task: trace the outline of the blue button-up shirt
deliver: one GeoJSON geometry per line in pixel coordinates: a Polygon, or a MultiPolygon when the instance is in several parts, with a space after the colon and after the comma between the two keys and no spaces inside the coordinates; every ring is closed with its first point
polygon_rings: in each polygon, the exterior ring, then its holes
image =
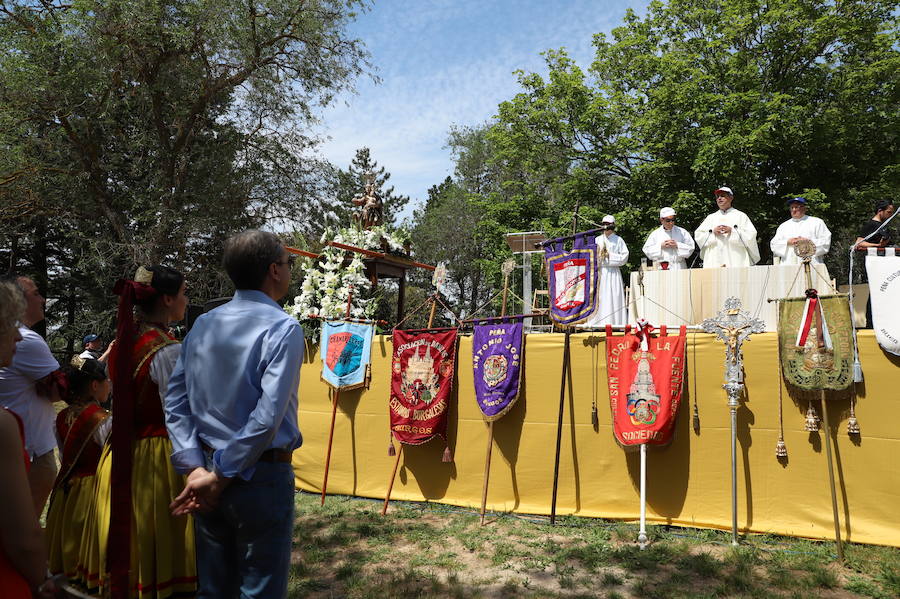
{"type": "Polygon", "coordinates": [[[277,303],[261,291],[238,290],[231,301],[197,318],[184,342],[181,353],[169,381],[165,402],[166,424],[173,447],[172,462],[176,470],[184,474],[205,465],[204,447],[213,450],[212,459],[215,470],[223,476],[250,480],[261,453],[270,448],[294,450],[303,443],[297,421],[297,395],[300,369],[304,354],[303,332],[298,322],[285,313],[277,303]]]}

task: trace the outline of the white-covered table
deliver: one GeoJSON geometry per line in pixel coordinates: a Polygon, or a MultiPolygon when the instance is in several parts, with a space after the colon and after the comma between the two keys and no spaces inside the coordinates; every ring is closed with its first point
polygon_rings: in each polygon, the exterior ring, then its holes
{"type": "MultiPolygon", "coordinates": [[[[777,303],[766,300],[787,297],[803,297],[806,287],[802,267],[795,265],[762,265],[756,266],[713,269],[655,270],[631,272],[630,284],[629,322],[634,322],[639,318],[645,318],[656,326],[664,324],[670,327],[696,324],[717,314],[728,297],[735,296],[742,300],[742,309],[765,322],[766,331],[777,331],[777,303]]],[[[826,266],[820,263],[813,268],[813,285],[821,294],[834,293],[826,266]]]]}

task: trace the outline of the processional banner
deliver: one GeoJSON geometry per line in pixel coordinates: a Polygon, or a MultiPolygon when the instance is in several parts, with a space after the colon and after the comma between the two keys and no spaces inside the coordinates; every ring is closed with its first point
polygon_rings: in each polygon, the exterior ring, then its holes
{"type": "Polygon", "coordinates": [[[779,300],[778,337],[782,373],[785,381],[798,388],[806,390],[817,390],[821,389],[842,390],[850,386],[853,381],[853,369],[852,328],[849,300],[846,295],[818,296],[814,290],[808,290],[806,298],[787,298],[779,300]]]}
{"type": "Polygon", "coordinates": [[[638,328],[633,332],[627,327],[624,336],[614,336],[611,327],[607,324],[606,338],[608,387],[615,439],[621,446],[652,445],[666,445],[671,441],[676,417],[681,400],[685,367],[686,328],[682,326],[677,336],[669,336],[664,326],[655,338],[649,325],[638,328]]]}
{"type": "Polygon", "coordinates": [[[572,250],[565,250],[562,239],[551,240],[545,244],[545,259],[547,270],[550,300],[550,317],[559,324],[576,324],[586,321],[597,308],[597,289],[598,279],[596,238],[594,232],[586,232],[575,235],[572,250]]]}
{"type": "Polygon", "coordinates": [[[521,383],[524,333],[522,320],[511,322],[500,322],[488,324],[475,324],[473,334],[473,366],[476,401],[486,421],[493,421],[499,419],[511,409],[518,397],[521,383]]]}
{"type": "Polygon", "coordinates": [[[415,445],[424,444],[436,435],[446,438],[448,405],[453,382],[457,340],[457,328],[436,332],[422,332],[393,330],[393,345],[391,395],[389,405],[391,432],[400,443],[415,445]]]}
{"type": "Polygon", "coordinates": [[[873,326],[877,340],[882,349],[895,355],[900,355],[900,311],[896,310],[900,302],[900,258],[897,254],[897,248],[887,248],[883,256],[877,255],[877,251],[870,250],[866,258],[866,269],[868,277],[871,303],[873,326]]]}
{"type": "Polygon", "coordinates": [[[374,334],[374,323],[369,323],[338,320],[338,321],[324,321],[321,331],[320,344],[320,356],[322,363],[322,380],[335,389],[348,390],[364,386],[367,381],[371,356],[371,347],[374,334]]]}

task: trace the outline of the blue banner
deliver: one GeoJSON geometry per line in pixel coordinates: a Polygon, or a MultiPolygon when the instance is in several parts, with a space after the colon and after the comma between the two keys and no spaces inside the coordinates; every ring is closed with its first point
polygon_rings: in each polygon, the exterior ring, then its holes
{"type": "Polygon", "coordinates": [[[322,362],[322,379],[333,388],[346,390],[364,386],[367,381],[367,373],[370,362],[372,341],[374,334],[374,324],[343,321],[326,321],[321,328],[320,355],[322,362]]]}

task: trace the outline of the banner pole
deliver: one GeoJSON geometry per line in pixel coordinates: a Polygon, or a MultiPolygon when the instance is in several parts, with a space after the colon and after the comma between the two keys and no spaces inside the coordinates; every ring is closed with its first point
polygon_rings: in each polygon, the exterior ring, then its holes
{"type": "Polygon", "coordinates": [[[484,524],[489,481],[493,440],[493,426],[494,422],[490,421],[488,424],[488,441],[483,482],[482,503],[481,501],[480,523],[483,527],[484,524]]]}
{"type": "MultiPolygon", "coordinates": [[[[322,487],[320,506],[324,506],[325,500],[332,448],[333,438],[336,416],[336,411],[341,390],[337,388],[333,390],[333,397],[331,418],[328,442],[326,452],[325,463],[322,487]]],[[[353,287],[350,285],[345,312],[345,317],[349,319],[351,312],[352,301],[353,293],[353,287]]]]}
{"type": "Polygon", "coordinates": [[[383,508],[381,512],[382,517],[386,514],[397,470],[404,448],[404,443],[399,443],[400,447],[397,453],[391,476],[389,480],[389,483],[384,502],[383,508]]]}
{"type": "Polygon", "coordinates": [[[553,484],[550,521],[551,525],[555,524],[558,487],[562,430],[565,400],[565,393],[567,385],[567,378],[569,366],[570,340],[570,332],[566,329],[564,341],[564,346],[560,392],[560,397],[557,432],[553,484]]]}
{"type": "Polygon", "coordinates": [[[732,545],[736,546],[739,544],[738,539],[737,493],[737,440],[736,436],[737,420],[737,409],[738,405],[736,398],[734,402],[729,401],[730,409],[731,431],[731,484],[732,506],[732,545]]]}
{"type": "Polygon", "coordinates": [[[436,307],[437,303],[436,298],[436,291],[434,297],[433,295],[431,299],[432,303],[428,323],[427,328],[432,328],[432,327],[436,312],[436,307]]]}
{"type": "Polygon", "coordinates": [[[638,541],[642,550],[646,547],[647,543],[646,524],[646,475],[647,447],[646,443],[642,443],[640,447],[640,474],[641,478],[640,483],[640,529],[638,537],[638,541]]]}
{"type": "MultiPolygon", "coordinates": [[[[827,401],[825,395],[825,389],[820,389],[820,397],[822,410],[823,426],[826,444],[826,452],[833,517],[836,546],[839,560],[843,562],[844,559],[842,542],[840,532],[840,523],[838,511],[833,469],[833,457],[832,452],[830,426],[827,409],[827,401]]],[[[812,277],[811,272],[810,255],[803,257],[803,266],[807,289],[812,288],[812,277]]],[[[817,324],[817,333],[820,344],[823,335],[821,324],[817,324]]],[[[824,313],[822,317],[824,320],[824,313]]]]}
{"type": "Polygon", "coordinates": [[[840,561],[844,562],[843,546],[840,531],[840,523],[837,502],[833,468],[833,460],[831,442],[831,434],[824,388],[821,392],[821,400],[823,415],[823,426],[826,444],[827,463],[831,496],[837,553],[840,561]]]}
{"type": "Polygon", "coordinates": [[[331,419],[328,441],[325,459],[324,475],[323,479],[320,506],[324,506],[328,479],[334,431],[336,417],[336,413],[340,391],[339,389],[333,389],[333,395],[331,419]]]}

